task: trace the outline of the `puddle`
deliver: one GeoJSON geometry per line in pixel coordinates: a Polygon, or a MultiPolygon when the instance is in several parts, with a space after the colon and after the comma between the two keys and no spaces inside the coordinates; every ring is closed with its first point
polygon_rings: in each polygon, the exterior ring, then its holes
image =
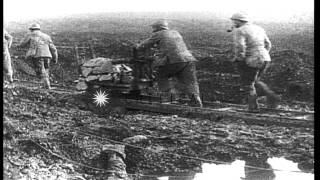
{"type": "Polygon", "coordinates": [[[213,180],[211,179],[220,180],[289,180],[314,180],[314,174],[310,173],[304,173],[298,168],[298,164],[284,158],[268,158],[266,162],[250,161],[237,160],[229,164],[212,164],[204,163],[202,166],[202,173],[197,173],[193,176],[185,176],[184,178],[177,176],[171,176],[169,177],[165,176],[156,178],[159,180],[213,180]],[[262,167],[262,169],[252,168],[254,167],[262,167]],[[269,170],[274,169],[276,170],[269,170]]]}

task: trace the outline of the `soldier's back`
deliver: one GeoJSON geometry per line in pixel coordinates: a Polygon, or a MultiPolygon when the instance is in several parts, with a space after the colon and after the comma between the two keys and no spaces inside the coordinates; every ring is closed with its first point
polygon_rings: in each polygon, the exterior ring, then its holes
{"type": "Polygon", "coordinates": [[[169,63],[187,62],[192,61],[196,61],[192,55],[187,48],[187,47],[183,39],[183,38],[178,31],[174,30],[165,30],[160,32],[159,33],[159,47],[161,52],[166,55],[169,59],[169,63]]]}
{"type": "Polygon", "coordinates": [[[247,46],[251,47],[260,46],[264,46],[264,42],[266,34],[264,29],[261,27],[257,25],[249,23],[239,28],[240,31],[242,35],[246,36],[247,46]]]}
{"type": "Polygon", "coordinates": [[[51,58],[52,56],[49,49],[49,44],[52,42],[50,36],[40,31],[35,31],[30,33],[30,49],[36,49],[35,52],[35,57],[49,57],[51,58]]]}
{"type": "Polygon", "coordinates": [[[159,32],[161,33],[160,44],[169,48],[179,49],[184,48],[186,49],[186,46],[184,42],[182,37],[178,31],[174,30],[166,30],[159,32]]]}

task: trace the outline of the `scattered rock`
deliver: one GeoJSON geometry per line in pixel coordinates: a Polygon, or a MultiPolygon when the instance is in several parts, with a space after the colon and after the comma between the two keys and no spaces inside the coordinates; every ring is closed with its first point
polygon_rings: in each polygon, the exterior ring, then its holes
{"type": "Polygon", "coordinates": [[[87,82],[99,79],[99,75],[95,76],[96,75],[91,75],[87,77],[86,80],[87,82]]]}
{"type": "Polygon", "coordinates": [[[87,90],[88,86],[86,82],[82,81],[79,81],[76,86],[76,89],[80,91],[82,91],[87,90]]]}
{"type": "Polygon", "coordinates": [[[86,77],[92,72],[92,68],[85,67],[81,67],[81,71],[83,76],[86,77]]]}
{"type": "Polygon", "coordinates": [[[110,74],[106,74],[108,75],[101,75],[99,79],[99,81],[108,81],[112,80],[112,75],[110,74]]]}
{"type": "Polygon", "coordinates": [[[108,59],[99,57],[99,58],[92,59],[85,62],[82,66],[85,67],[92,67],[90,68],[95,67],[99,67],[103,65],[103,62],[104,64],[107,60],[108,62],[108,59]]]}

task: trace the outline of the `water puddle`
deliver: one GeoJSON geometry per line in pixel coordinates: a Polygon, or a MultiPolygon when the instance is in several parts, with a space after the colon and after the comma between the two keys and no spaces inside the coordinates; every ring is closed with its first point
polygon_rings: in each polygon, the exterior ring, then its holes
{"type": "Polygon", "coordinates": [[[213,180],[211,179],[218,180],[289,180],[314,180],[314,174],[310,173],[304,173],[298,168],[298,164],[284,158],[277,158],[268,158],[266,162],[261,162],[253,160],[249,161],[237,160],[229,164],[212,164],[204,163],[202,166],[202,173],[196,173],[195,175],[182,177],[176,176],[165,176],[156,178],[159,180],[213,180]]]}

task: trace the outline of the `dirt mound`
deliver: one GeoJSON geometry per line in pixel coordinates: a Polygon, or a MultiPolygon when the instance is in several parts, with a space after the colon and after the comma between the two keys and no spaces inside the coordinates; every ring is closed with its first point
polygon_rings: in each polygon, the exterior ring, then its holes
{"type": "Polygon", "coordinates": [[[265,78],[270,84],[276,88],[285,95],[286,95],[292,98],[296,98],[298,100],[306,100],[313,101],[314,93],[314,63],[312,58],[302,53],[297,53],[291,50],[285,50],[287,51],[282,51],[272,54],[272,64],[268,72],[266,73],[265,78]],[[299,87],[296,92],[291,91],[297,87],[298,85],[299,87]]]}

